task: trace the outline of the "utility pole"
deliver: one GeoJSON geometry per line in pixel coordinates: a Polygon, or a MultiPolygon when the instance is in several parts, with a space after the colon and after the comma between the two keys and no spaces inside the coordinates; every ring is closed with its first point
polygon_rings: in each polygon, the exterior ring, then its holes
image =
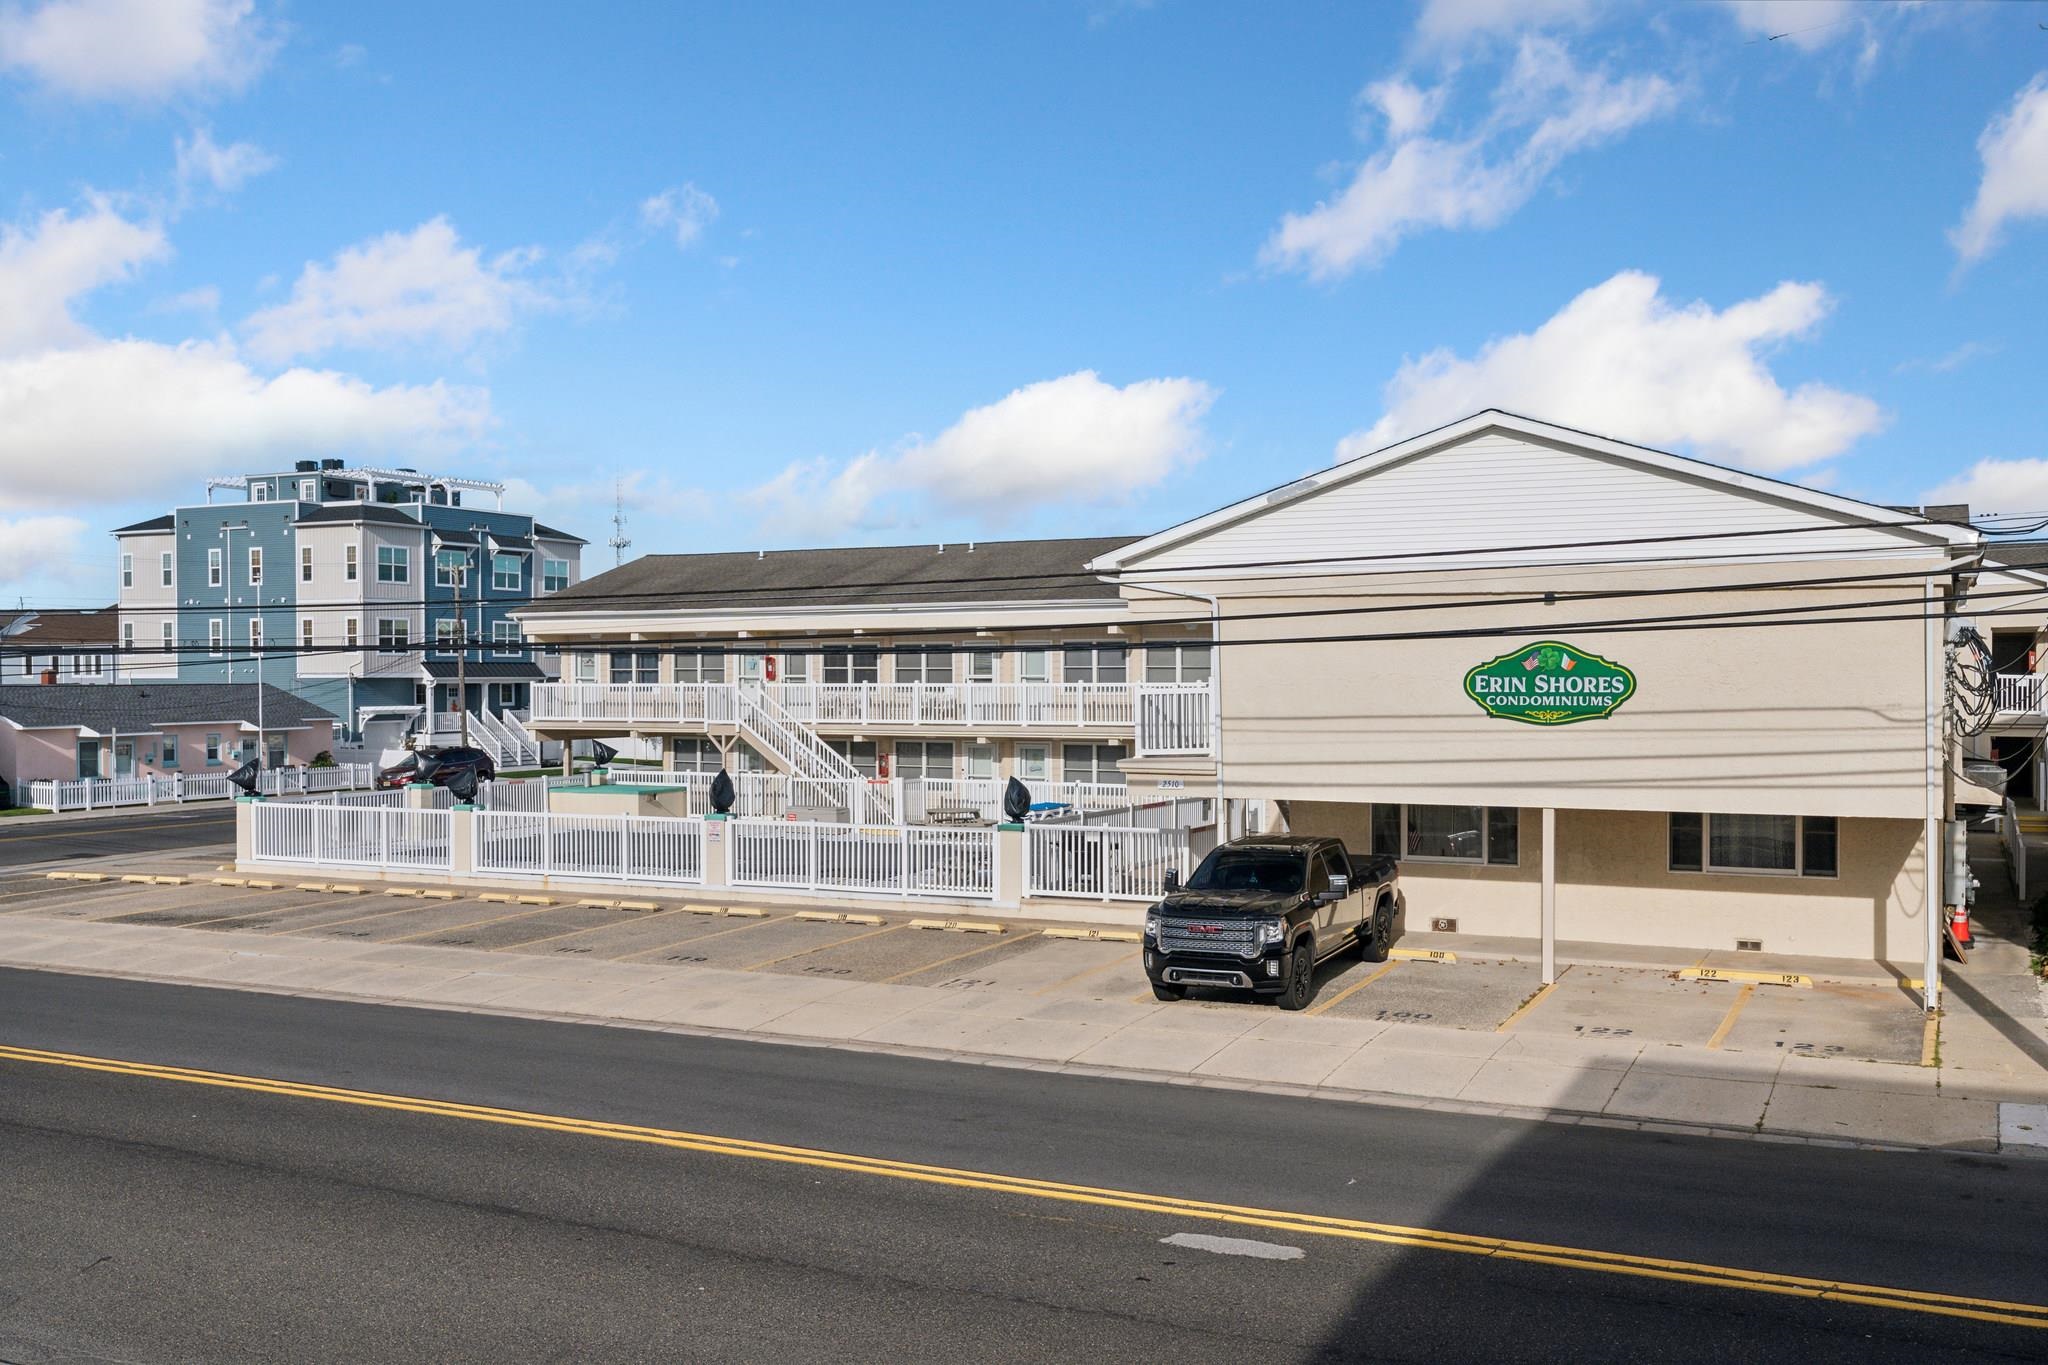
{"type": "Polygon", "coordinates": [[[625,536],[625,519],[623,513],[622,480],[615,479],[615,511],[613,519],[613,535],[608,543],[615,553],[615,567],[623,565],[623,551],[633,543],[625,536]]]}
{"type": "MultiPolygon", "coordinates": [[[[237,530],[253,531],[249,522],[245,519],[236,523],[224,523],[220,531],[225,542],[223,571],[223,579],[228,605],[229,639],[222,641],[225,647],[232,649],[233,608],[235,604],[234,569],[232,554],[232,535],[237,530]]],[[[267,762],[267,734],[264,712],[264,680],[262,674],[263,652],[267,642],[266,638],[263,645],[257,646],[252,650],[256,686],[259,736],[257,762],[261,765],[267,762]]],[[[261,599],[260,584],[256,604],[260,621],[261,599]]],[[[227,666],[230,682],[233,674],[232,655],[227,666]]]]}
{"type": "MultiPolygon", "coordinates": [[[[460,744],[464,749],[469,746],[466,669],[468,650],[468,623],[464,615],[462,595],[465,584],[458,581],[456,592],[458,632],[458,700],[460,711],[460,744]]],[[[483,536],[488,532],[485,526],[473,523],[468,530],[476,537],[477,633],[482,637],[482,570],[485,560],[483,536]]],[[[464,550],[465,566],[469,563],[470,551],[464,550]]]]}

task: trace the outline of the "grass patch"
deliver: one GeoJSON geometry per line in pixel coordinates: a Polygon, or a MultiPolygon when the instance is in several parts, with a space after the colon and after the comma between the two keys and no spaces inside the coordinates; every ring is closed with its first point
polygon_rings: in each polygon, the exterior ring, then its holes
{"type": "Polygon", "coordinates": [[[2034,900],[2028,910],[2029,924],[2029,968],[2036,976],[2048,978],[2048,894],[2034,900]]]}
{"type": "Polygon", "coordinates": [[[7,807],[0,809],[0,818],[15,816],[21,816],[43,814],[44,812],[34,807],[7,807]]]}

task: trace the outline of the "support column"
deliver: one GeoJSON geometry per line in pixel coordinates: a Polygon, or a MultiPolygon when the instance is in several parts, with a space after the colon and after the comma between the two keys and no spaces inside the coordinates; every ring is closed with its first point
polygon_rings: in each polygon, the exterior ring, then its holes
{"type": "Polygon", "coordinates": [[[477,812],[474,806],[459,804],[451,808],[450,869],[451,876],[459,878],[475,875],[476,849],[477,812]]]}
{"type": "Polygon", "coordinates": [[[729,815],[715,812],[704,816],[703,870],[706,889],[728,887],[729,846],[728,833],[729,815]]]}
{"type": "Polygon", "coordinates": [[[1545,807],[1541,814],[1541,903],[1540,908],[1541,984],[1552,985],[1557,979],[1555,942],[1556,938],[1556,809],[1545,807]]]}
{"type": "Polygon", "coordinates": [[[1021,904],[1025,890],[1026,826],[1016,823],[1001,823],[996,826],[994,881],[997,905],[1013,909],[1021,904]]]}
{"type": "Polygon", "coordinates": [[[235,799],[236,841],[235,862],[239,870],[254,860],[254,838],[255,808],[262,803],[260,797],[244,796],[235,799]]]}

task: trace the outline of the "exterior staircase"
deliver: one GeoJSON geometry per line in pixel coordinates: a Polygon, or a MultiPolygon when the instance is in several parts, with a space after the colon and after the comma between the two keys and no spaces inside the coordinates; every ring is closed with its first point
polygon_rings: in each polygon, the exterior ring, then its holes
{"type": "Polygon", "coordinates": [[[831,806],[845,809],[850,820],[860,823],[894,823],[896,816],[892,802],[872,785],[848,759],[829,747],[817,733],[791,717],[775,699],[758,689],[741,685],[735,692],[734,727],[738,735],[789,778],[789,806],[831,806]]]}

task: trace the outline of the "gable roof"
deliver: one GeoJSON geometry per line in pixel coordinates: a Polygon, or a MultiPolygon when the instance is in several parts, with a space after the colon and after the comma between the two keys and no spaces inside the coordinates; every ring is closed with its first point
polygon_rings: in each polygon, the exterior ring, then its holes
{"type": "MultiPolygon", "coordinates": [[[[37,649],[81,645],[112,647],[116,638],[118,612],[114,606],[90,610],[37,610],[17,628],[0,633],[0,647],[32,651],[37,649]]],[[[9,623],[0,620],[0,629],[9,623]]]]}
{"type": "Polygon", "coordinates": [[[125,534],[169,531],[174,529],[174,515],[164,514],[116,529],[111,533],[118,536],[125,534]]]}
{"type": "Polygon", "coordinates": [[[421,524],[418,520],[395,508],[367,502],[341,502],[324,504],[298,514],[295,519],[298,524],[343,524],[363,522],[375,522],[406,525],[417,529],[421,524]]]}
{"type": "MultiPolygon", "coordinates": [[[[1340,492],[1362,480],[1447,452],[1478,449],[1488,441],[1552,457],[1580,456],[1588,465],[1632,472],[1639,492],[1648,480],[1705,493],[1668,527],[1648,523],[1627,496],[1604,508],[1575,508],[1596,531],[1585,535],[1547,533],[1538,501],[1549,489],[1514,488],[1507,479],[1480,482],[1477,497],[1441,486],[1410,489],[1414,501],[1465,514],[1445,517],[1445,538],[1460,541],[1456,552],[1417,549],[1413,557],[1394,552],[1331,556],[1337,559],[1399,559],[1450,564],[1523,552],[1639,542],[1630,548],[1633,559],[1655,558],[1659,544],[1680,557],[1697,558],[1716,537],[1755,538],[1746,546],[1718,549],[1719,554],[1773,555],[1784,551],[1773,543],[1804,529],[1826,530],[1838,544],[1847,535],[1860,535],[1893,548],[1979,544],[1982,535],[1971,526],[1934,522],[1916,512],[1884,507],[1490,408],[1468,418],[1343,462],[1172,527],[1090,562],[1097,572],[1126,572],[1141,564],[1148,568],[1226,567],[1249,557],[1222,552],[1223,534],[1340,492]],[[1758,513],[1755,528],[1701,520],[1714,495],[1748,502],[1758,513]],[[1210,555],[1186,553],[1190,541],[1210,540],[1210,555]],[[1491,513],[1491,530],[1478,527],[1480,512],[1491,513]]],[[[1413,531],[1415,523],[1405,516],[1375,521],[1361,519],[1346,529],[1362,549],[1387,542],[1389,530],[1413,531]]],[[[1356,512],[1371,513],[1370,498],[1353,494],[1356,512]]]]}
{"type": "MultiPolygon", "coordinates": [[[[251,683],[151,683],[0,686],[0,719],[21,728],[79,727],[99,733],[142,732],[173,724],[256,724],[256,693],[251,683]]],[[[263,712],[267,729],[299,728],[310,721],[335,719],[332,713],[274,685],[264,684],[263,712]]]]}
{"type": "Polygon", "coordinates": [[[665,610],[728,611],[785,606],[824,608],[919,604],[1118,600],[1118,589],[1085,571],[1089,560],[1131,543],[1129,537],[967,542],[926,545],[645,556],[519,609],[519,616],[598,610],[665,610]]]}
{"type": "Polygon", "coordinates": [[[536,538],[545,539],[583,545],[590,543],[580,536],[545,525],[536,521],[533,526],[533,533],[536,538]]]}

